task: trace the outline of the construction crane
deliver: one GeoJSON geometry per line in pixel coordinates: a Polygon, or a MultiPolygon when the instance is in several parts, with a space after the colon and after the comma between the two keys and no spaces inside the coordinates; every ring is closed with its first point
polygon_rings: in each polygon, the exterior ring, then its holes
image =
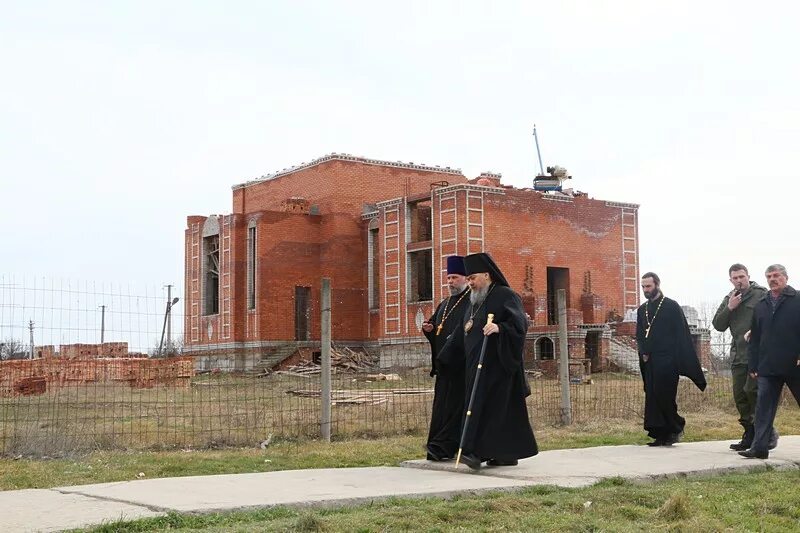
{"type": "Polygon", "coordinates": [[[564,167],[555,165],[547,167],[547,174],[545,174],[539,147],[537,130],[534,124],[533,134],[535,141],[540,170],[539,174],[533,179],[533,186],[534,190],[545,192],[556,191],[561,191],[563,181],[572,178],[564,167]]]}

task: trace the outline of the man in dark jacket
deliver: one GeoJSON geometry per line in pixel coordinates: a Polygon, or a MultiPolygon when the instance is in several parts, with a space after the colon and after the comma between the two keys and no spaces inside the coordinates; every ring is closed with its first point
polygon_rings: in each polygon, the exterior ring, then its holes
{"type": "Polygon", "coordinates": [[[537,455],[538,447],[529,421],[526,399],[530,392],[524,373],[523,362],[523,349],[528,323],[520,297],[511,289],[499,268],[488,254],[479,253],[465,256],[465,265],[471,290],[469,307],[464,315],[461,332],[454,332],[454,349],[462,351],[466,359],[466,406],[474,386],[475,395],[471,410],[466,411],[463,450],[460,460],[472,469],[478,469],[485,460],[489,466],[516,466],[519,459],[537,455]],[[487,344],[484,360],[479,370],[478,363],[483,342],[487,344]],[[492,322],[488,321],[488,314],[494,314],[492,322]]]}
{"type": "Polygon", "coordinates": [[[655,273],[649,272],[642,276],[642,287],[646,301],[639,308],[637,314],[637,342],[645,394],[644,428],[653,440],[648,446],[669,446],[681,440],[686,420],[678,414],[676,401],[679,375],[688,376],[702,391],[707,386],[683,311],[677,302],[664,296],[660,289],[660,279],[655,273]]]}
{"type": "Polygon", "coordinates": [[[465,392],[464,361],[463,352],[452,356],[450,360],[439,360],[438,357],[447,338],[455,331],[460,334],[465,310],[469,303],[469,290],[462,256],[449,256],[447,260],[447,281],[450,295],[439,304],[432,317],[422,324],[422,331],[430,343],[432,352],[431,375],[436,377],[430,427],[426,447],[428,460],[441,461],[455,457],[459,444],[465,392]]]}
{"type": "Polygon", "coordinates": [[[788,285],[788,275],[784,266],[777,264],[767,267],[766,274],[769,291],[756,307],[754,311],[749,348],[749,370],[752,377],[758,379],[758,393],[755,417],[755,436],[750,449],[738,453],[747,458],[767,459],[770,434],[784,384],[786,384],[800,407],[800,297],[795,289],[788,285]]]}
{"type": "MultiPolygon", "coordinates": [[[[749,376],[748,367],[748,345],[745,335],[750,329],[756,304],[766,295],[767,289],[750,280],[747,268],[743,264],[737,263],[729,267],[729,278],[734,288],[722,301],[712,321],[713,327],[721,333],[730,328],[731,336],[731,365],[733,398],[739,414],[739,422],[744,430],[740,442],[729,445],[732,450],[740,451],[750,449],[754,435],[754,417],[757,393],[757,381],[749,376]]],[[[773,430],[769,448],[774,448],[777,444],[777,433],[773,430]]]]}

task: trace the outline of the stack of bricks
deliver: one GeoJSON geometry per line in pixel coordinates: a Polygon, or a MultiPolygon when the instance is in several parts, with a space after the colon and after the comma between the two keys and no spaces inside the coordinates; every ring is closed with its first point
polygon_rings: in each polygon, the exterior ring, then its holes
{"type": "Polygon", "coordinates": [[[43,377],[28,377],[17,380],[13,385],[13,389],[14,395],[20,395],[24,396],[31,395],[36,395],[45,393],[47,388],[47,380],[43,377]]]}
{"type": "Polygon", "coordinates": [[[164,359],[128,358],[76,359],[43,359],[8,361],[0,362],[0,397],[11,397],[20,395],[43,394],[48,388],[102,382],[127,382],[131,387],[142,388],[150,388],[157,385],[188,387],[194,374],[193,361],[191,357],[176,357],[164,359]]]}
{"type": "Polygon", "coordinates": [[[83,359],[95,357],[125,357],[136,356],[128,353],[128,342],[107,342],[100,344],[77,344],[61,345],[59,351],[48,356],[53,357],[83,359]]]}

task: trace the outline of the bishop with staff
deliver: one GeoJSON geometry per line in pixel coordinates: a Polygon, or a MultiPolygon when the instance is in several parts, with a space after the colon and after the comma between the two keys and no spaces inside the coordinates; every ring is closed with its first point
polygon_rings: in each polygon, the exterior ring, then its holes
{"type": "Polygon", "coordinates": [[[475,396],[470,413],[465,413],[462,440],[464,448],[459,460],[472,469],[478,469],[485,460],[489,466],[514,466],[520,459],[537,455],[538,448],[528,416],[526,398],[530,393],[523,367],[523,347],[528,324],[520,297],[511,288],[494,260],[486,252],[466,256],[464,260],[468,283],[471,289],[468,307],[463,317],[461,334],[453,334],[453,349],[462,351],[465,355],[466,394],[475,396]],[[478,365],[484,343],[485,352],[480,371],[478,365]],[[487,320],[491,314],[494,320],[487,320]]]}

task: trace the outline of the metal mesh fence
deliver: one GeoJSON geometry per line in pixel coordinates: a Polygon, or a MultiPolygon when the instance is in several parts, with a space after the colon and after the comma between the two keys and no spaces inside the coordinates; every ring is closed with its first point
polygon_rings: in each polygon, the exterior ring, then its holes
{"type": "MultiPolygon", "coordinates": [[[[321,389],[317,347],[311,343],[277,368],[265,368],[257,363],[241,371],[228,372],[197,364],[197,358],[180,355],[183,318],[174,307],[172,339],[158,354],[165,325],[166,291],[62,282],[20,280],[0,277],[0,338],[3,360],[0,364],[0,453],[18,455],[53,455],[99,449],[142,449],[257,445],[273,439],[303,439],[320,437],[321,389]]],[[[333,345],[331,434],[336,438],[426,433],[429,424],[434,381],[429,375],[429,352],[424,338],[414,334],[392,345],[392,357],[383,361],[369,349],[333,345]]],[[[622,373],[597,373],[570,386],[573,421],[578,423],[601,419],[641,420],[644,397],[640,376],[622,373]]],[[[714,333],[711,346],[713,366],[708,375],[709,387],[703,394],[688,380],[681,380],[678,402],[682,413],[712,408],[733,411],[730,378],[725,369],[728,339],[714,333]]],[[[558,424],[561,419],[561,383],[537,370],[537,360],[527,368],[532,392],[527,401],[533,425],[558,424]]],[[[264,358],[274,357],[274,348],[264,345],[264,358]]]]}

